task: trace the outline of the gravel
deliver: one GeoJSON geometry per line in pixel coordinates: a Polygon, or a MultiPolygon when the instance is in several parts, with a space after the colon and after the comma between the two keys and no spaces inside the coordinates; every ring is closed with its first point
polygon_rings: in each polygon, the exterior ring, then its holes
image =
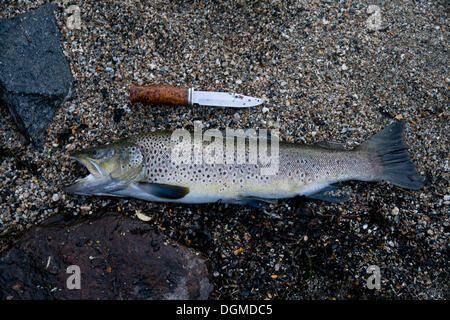
{"type": "MultiPolygon", "coordinates": [[[[214,289],[210,299],[448,299],[449,170],[448,49],[448,8],[445,1],[398,2],[330,1],[261,2],[239,1],[189,3],[182,1],[114,1],[106,3],[91,0],[80,2],[81,30],[69,29],[67,25],[69,2],[57,1],[57,21],[62,33],[62,44],[73,74],[77,98],[67,102],[58,110],[48,131],[43,151],[36,150],[19,134],[5,106],[0,106],[0,248],[4,248],[14,239],[35,224],[52,215],[89,215],[93,212],[113,212],[134,217],[137,210],[153,219],[149,222],[172,239],[193,248],[209,259],[214,289]],[[419,172],[426,177],[426,186],[420,191],[403,190],[386,183],[349,182],[344,185],[350,196],[346,203],[332,204],[295,197],[269,209],[255,209],[230,205],[180,205],[151,203],[138,200],[72,196],[63,193],[60,187],[85,174],[85,170],[68,158],[68,151],[111,141],[139,132],[193,127],[193,120],[202,120],[206,128],[279,128],[280,138],[287,142],[310,143],[324,140],[341,142],[351,149],[388,125],[394,119],[406,119],[406,139],[419,172]],[[155,106],[129,103],[128,88],[131,83],[189,86],[204,90],[229,91],[268,99],[264,106],[243,110],[155,106]],[[383,23],[377,32],[367,28],[368,4],[379,4],[383,23]],[[367,289],[369,274],[365,271],[372,264],[381,269],[381,289],[367,289]]],[[[11,17],[42,5],[44,1],[13,1],[0,3],[0,18],[11,17]]]]}

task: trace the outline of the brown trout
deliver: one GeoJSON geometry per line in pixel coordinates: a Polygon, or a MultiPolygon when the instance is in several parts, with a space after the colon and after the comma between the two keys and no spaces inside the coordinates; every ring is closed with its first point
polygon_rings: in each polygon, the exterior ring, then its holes
{"type": "MultiPolygon", "coordinates": [[[[195,155],[187,153],[183,161],[174,161],[174,149],[192,151],[192,140],[185,137],[182,142],[174,138],[171,132],[147,133],[123,139],[110,144],[76,152],[71,156],[80,162],[89,170],[90,174],[67,187],[66,191],[74,194],[122,197],[132,197],[149,201],[192,203],[222,202],[249,205],[258,205],[265,202],[273,202],[278,199],[302,196],[331,201],[340,199],[326,196],[324,192],[337,182],[352,180],[373,181],[387,180],[394,185],[404,188],[417,190],[423,187],[423,178],[417,173],[409,156],[403,140],[403,122],[395,122],[353,150],[347,150],[338,144],[322,143],[311,145],[294,144],[280,142],[278,149],[272,151],[277,167],[272,174],[262,173],[261,169],[269,167],[267,163],[249,162],[251,149],[248,142],[244,148],[244,157],[238,162],[237,147],[231,159],[216,150],[212,161],[196,161],[195,155]]],[[[204,139],[200,145],[207,148],[212,139],[204,139]]],[[[269,144],[275,145],[274,141],[269,140],[269,144]]]]}

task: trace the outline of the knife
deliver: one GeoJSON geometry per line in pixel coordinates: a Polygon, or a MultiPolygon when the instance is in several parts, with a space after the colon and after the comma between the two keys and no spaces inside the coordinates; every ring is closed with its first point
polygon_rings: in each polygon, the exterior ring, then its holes
{"type": "Polygon", "coordinates": [[[183,88],[167,86],[145,86],[131,85],[129,89],[131,102],[142,102],[159,105],[162,104],[176,105],[191,106],[195,105],[220,107],[243,108],[257,106],[263,103],[265,100],[233,93],[201,91],[197,91],[192,88],[183,88]]]}

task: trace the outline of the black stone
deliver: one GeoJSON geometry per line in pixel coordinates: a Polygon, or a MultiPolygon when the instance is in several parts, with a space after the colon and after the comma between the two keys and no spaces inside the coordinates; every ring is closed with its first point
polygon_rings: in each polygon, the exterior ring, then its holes
{"type": "Polygon", "coordinates": [[[124,114],[124,110],[120,108],[115,108],[114,110],[113,119],[115,123],[119,123],[121,121],[122,117],[124,114]]]}
{"type": "Polygon", "coordinates": [[[42,146],[45,132],[56,111],[65,100],[73,96],[73,80],[68,62],[62,51],[60,43],[60,33],[53,13],[57,6],[50,4],[11,19],[0,19],[0,102],[8,106],[13,118],[21,132],[36,146],[42,146]]]}

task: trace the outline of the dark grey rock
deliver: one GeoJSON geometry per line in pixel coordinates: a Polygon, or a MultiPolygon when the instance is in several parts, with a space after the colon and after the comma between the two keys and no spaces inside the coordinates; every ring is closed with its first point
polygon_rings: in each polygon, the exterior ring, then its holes
{"type": "Polygon", "coordinates": [[[95,217],[66,220],[60,215],[48,219],[41,226],[32,228],[8,250],[0,255],[0,299],[169,299],[207,299],[212,290],[208,272],[204,259],[188,248],[174,243],[145,223],[113,213],[95,217]],[[66,285],[68,279],[71,275],[67,273],[67,268],[72,265],[77,265],[80,269],[80,289],[69,290],[66,285]]]}
{"type": "Polygon", "coordinates": [[[45,131],[62,102],[73,95],[73,80],[68,62],[62,51],[60,43],[60,33],[54,15],[55,5],[48,4],[38,9],[15,17],[11,19],[0,19],[0,101],[7,105],[20,131],[37,146],[42,146],[45,131]]]}

